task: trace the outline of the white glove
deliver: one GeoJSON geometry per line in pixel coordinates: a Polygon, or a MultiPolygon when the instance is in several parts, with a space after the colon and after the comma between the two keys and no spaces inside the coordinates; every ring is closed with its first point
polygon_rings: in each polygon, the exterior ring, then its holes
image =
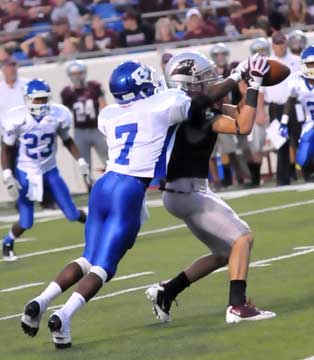
{"type": "Polygon", "coordinates": [[[87,162],[86,162],[84,158],[80,158],[77,160],[79,168],[81,173],[84,178],[84,180],[87,186],[91,186],[91,180],[89,166],[87,162]]]}
{"type": "Polygon", "coordinates": [[[247,74],[248,66],[248,61],[246,60],[241,62],[232,70],[230,77],[229,75],[229,79],[230,78],[234,80],[234,81],[238,83],[239,82],[242,80],[244,80],[247,74]]]}
{"type": "Polygon", "coordinates": [[[18,199],[19,195],[19,189],[21,189],[21,187],[19,183],[15,178],[12,173],[11,169],[4,169],[3,172],[3,181],[11,198],[15,201],[18,199]]]}
{"type": "Polygon", "coordinates": [[[250,56],[248,60],[249,68],[249,76],[248,83],[249,87],[259,90],[259,89],[262,84],[264,75],[269,71],[270,67],[268,63],[267,58],[257,53],[254,56],[250,56]]]}

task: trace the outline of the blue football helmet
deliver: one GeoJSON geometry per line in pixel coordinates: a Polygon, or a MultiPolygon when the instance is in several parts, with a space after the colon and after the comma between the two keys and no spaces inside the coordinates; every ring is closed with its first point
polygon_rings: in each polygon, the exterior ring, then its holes
{"type": "Polygon", "coordinates": [[[127,104],[131,102],[149,97],[159,92],[160,86],[160,82],[154,69],[143,64],[143,63],[135,61],[127,61],[117,66],[112,73],[109,82],[109,87],[112,94],[118,104],[127,104]]]}
{"type": "Polygon", "coordinates": [[[48,114],[50,110],[49,102],[51,98],[51,92],[50,87],[46,81],[42,79],[33,79],[26,84],[24,91],[24,99],[28,110],[33,116],[38,117],[42,117],[48,114]],[[34,103],[34,99],[41,99],[40,103],[34,103]]]}
{"type": "Polygon", "coordinates": [[[304,75],[304,77],[311,79],[314,79],[314,67],[311,67],[310,67],[306,64],[313,63],[313,66],[314,66],[314,48],[313,44],[302,51],[301,55],[301,69],[304,75]]]}

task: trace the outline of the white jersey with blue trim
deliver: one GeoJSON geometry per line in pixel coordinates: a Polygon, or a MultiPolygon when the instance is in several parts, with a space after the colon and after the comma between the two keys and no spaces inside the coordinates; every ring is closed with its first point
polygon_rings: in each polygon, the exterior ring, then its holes
{"type": "Polygon", "coordinates": [[[314,86],[309,83],[308,79],[306,79],[301,71],[299,71],[290,75],[289,79],[288,77],[289,96],[294,97],[301,103],[304,113],[305,120],[306,122],[310,121],[314,121],[314,86]]]}
{"type": "MultiPolygon", "coordinates": [[[[169,142],[169,134],[168,129],[174,125],[187,120],[190,106],[191,100],[183,91],[176,89],[168,89],[161,93],[123,106],[119,105],[111,105],[104,108],[99,115],[98,120],[98,128],[105,135],[107,139],[109,159],[107,165],[106,171],[113,171],[128,175],[149,178],[153,178],[156,174],[157,169],[160,169],[160,161],[166,161],[165,151],[169,142]]],[[[161,167],[166,169],[166,165],[161,167]]]]}
{"type": "Polygon", "coordinates": [[[72,115],[68,109],[62,105],[56,104],[51,104],[49,113],[38,121],[29,113],[27,107],[23,106],[16,107],[7,112],[3,126],[4,127],[3,142],[10,146],[18,145],[18,154],[16,167],[25,172],[31,172],[44,173],[56,167],[56,160],[55,156],[57,149],[57,142],[56,135],[60,135],[63,138],[68,137],[67,133],[72,124],[72,115]]]}

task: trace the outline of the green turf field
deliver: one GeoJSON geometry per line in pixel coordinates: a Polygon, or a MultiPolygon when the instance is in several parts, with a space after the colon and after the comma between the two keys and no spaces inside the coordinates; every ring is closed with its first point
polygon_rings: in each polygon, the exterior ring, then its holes
{"type": "MultiPolygon", "coordinates": [[[[0,360],[98,359],[115,360],[163,359],[266,360],[288,359],[300,360],[314,355],[313,331],[314,327],[314,191],[293,192],[250,196],[228,202],[240,213],[247,213],[243,218],[248,222],[255,233],[255,241],[251,261],[255,267],[250,268],[248,294],[259,307],[278,312],[278,318],[265,321],[227,325],[224,320],[226,303],[228,298],[228,279],[226,271],[216,273],[192,286],[178,298],[179,307],[174,306],[172,312],[173,322],[165,325],[159,324],[152,314],[151,305],[144,295],[144,287],[157,281],[170,278],[196,257],[205,253],[206,249],[183,226],[174,230],[167,228],[181,223],[160,207],[150,209],[151,217],[141,231],[166,230],[140,236],[134,248],[129,252],[120,265],[117,276],[140,274],[133,278],[114,281],[104,287],[97,295],[99,299],[90,303],[73,318],[72,326],[73,348],[62,351],[54,349],[46,323],[51,310],[44,317],[37,338],[28,338],[19,327],[20,315],[26,302],[38,294],[67,262],[81,255],[83,239],[83,226],[69,223],[64,220],[54,220],[38,224],[24,236],[34,240],[15,244],[18,255],[31,255],[13,263],[0,263],[0,360]],[[13,288],[32,284],[26,288],[13,288]],[[286,208],[280,205],[295,204],[286,208]],[[311,199],[313,203],[302,204],[311,199]],[[47,253],[37,254],[45,249],[47,253]]],[[[61,296],[54,305],[61,305],[67,297],[61,296]]],[[[4,235],[6,230],[2,228],[0,234],[4,235]]]]}

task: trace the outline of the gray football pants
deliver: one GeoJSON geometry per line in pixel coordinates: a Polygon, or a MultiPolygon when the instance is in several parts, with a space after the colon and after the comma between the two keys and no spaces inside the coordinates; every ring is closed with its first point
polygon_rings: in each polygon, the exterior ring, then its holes
{"type": "Polygon", "coordinates": [[[76,128],[74,131],[74,139],[77,146],[80,152],[80,154],[87,162],[91,167],[91,149],[94,148],[100,159],[105,166],[108,158],[108,151],[105,138],[100,132],[97,128],[93,129],[80,129],[76,128]]]}
{"type": "Polygon", "coordinates": [[[232,208],[228,205],[210,190],[206,179],[186,178],[182,178],[166,184],[166,188],[172,192],[164,191],[162,196],[165,207],[171,214],[183,220],[195,236],[207,246],[211,250],[214,255],[221,255],[229,258],[233,242],[242,236],[250,232],[248,224],[239,218],[232,208]]]}

